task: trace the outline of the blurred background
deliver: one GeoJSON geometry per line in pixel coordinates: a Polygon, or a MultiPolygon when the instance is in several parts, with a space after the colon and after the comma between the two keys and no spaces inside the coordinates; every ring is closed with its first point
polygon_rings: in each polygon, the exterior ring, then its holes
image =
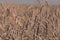
{"type": "MultiPolygon", "coordinates": [[[[39,2],[36,0],[0,0],[0,3],[6,3],[4,2],[11,3],[27,3],[31,4],[34,3],[32,4],[37,3],[39,2]]],[[[60,4],[60,0],[48,0],[46,1],[50,4],[56,4],[54,5],[59,4],[60,4]]],[[[43,0],[39,0],[43,3],[45,3],[45,0],[41,1],[43,0]]]]}

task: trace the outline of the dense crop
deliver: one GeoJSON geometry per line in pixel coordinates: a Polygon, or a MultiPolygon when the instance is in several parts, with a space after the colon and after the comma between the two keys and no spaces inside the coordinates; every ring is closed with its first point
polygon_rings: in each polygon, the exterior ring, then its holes
{"type": "Polygon", "coordinates": [[[11,4],[7,5],[9,4],[0,4],[0,40],[60,40],[60,6],[50,5],[40,5],[42,6],[38,5],[27,5],[21,4],[23,5],[19,4],[21,5],[11,4]]]}

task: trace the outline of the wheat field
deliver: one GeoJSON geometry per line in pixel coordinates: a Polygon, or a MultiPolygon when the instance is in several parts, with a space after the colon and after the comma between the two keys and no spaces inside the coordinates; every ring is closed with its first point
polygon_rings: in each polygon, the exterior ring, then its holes
{"type": "Polygon", "coordinates": [[[18,4],[0,4],[0,40],[60,40],[60,6],[58,5],[35,5],[31,4],[33,5],[21,4],[16,5],[18,4]]]}

